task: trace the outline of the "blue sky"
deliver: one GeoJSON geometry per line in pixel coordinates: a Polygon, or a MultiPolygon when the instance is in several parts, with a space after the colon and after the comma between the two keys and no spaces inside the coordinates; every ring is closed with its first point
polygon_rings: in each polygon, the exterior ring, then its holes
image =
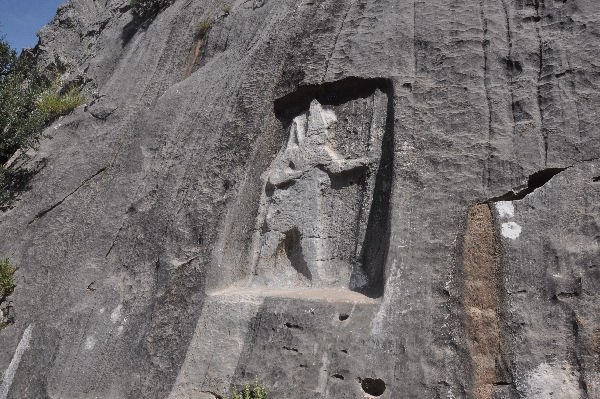
{"type": "Polygon", "coordinates": [[[2,26],[0,30],[6,37],[11,46],[19,51],[24,47],[34,47],[38,40],[35,34],[55,16],[56,8],[65,0],[0,0],[0,22],[2,26]]]}

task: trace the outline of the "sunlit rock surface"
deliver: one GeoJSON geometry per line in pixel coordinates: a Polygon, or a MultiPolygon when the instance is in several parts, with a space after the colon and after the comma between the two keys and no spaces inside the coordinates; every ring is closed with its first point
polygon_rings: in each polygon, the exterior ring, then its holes
{"type": "Polygon", "coordinates": [[[0,331],[1,398],[216,398],[232,386],[259,379],[276,398],[536,398],[600,398],[600,78],[600,2],[593,0],[485,0],[478,2],[371,0],[257,0],[232,2],[227,14],[222,1],[177,0],[148,23],[133,19],[128,0],[73,0],[60,6],[56,18],[41,31],[37,54],[42,65],[67,64],[67,78],[86,83],[88,103],[49,126],[38,151],[19,164],[36,172],[12,209],[0,214],[0,255],[19,265],[12,302],[13,324],[0,331]],[[209,16],[214,21],[205,38],[195,37],[196,27],[209,16]]]}

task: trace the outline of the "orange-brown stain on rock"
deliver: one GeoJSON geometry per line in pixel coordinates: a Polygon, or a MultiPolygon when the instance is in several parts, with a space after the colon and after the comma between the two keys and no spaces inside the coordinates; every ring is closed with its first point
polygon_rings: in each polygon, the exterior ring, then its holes
{"type": "Polygon", "coordinates": [[[191,53],[188,61],[188,65],[184,74],[184,79],[190,76],[197,61],[201,51],[203,44],[203,39],[199,39],[196,44],[194,49],[191,53]]]}
{"type": "Polygon", "coordinates": [[[506,384],[506,372],[503,359],[503,349],[500,324],[500,299],[499,290],[501,277],[500,272],[500,248],[491,211],[487,204],[479,204],[471,207],[469,211],[466,232],[463,249],[463,271],[465,279],[464,301],[466,312],[466,327],[468,347],[472,361],[473,377],[473,397],[477,399],[494,399],[494,386],[500,384],[506,384]]]}
{"type": "Polygon", "coordinates": [[[590,340],[590,352],[594,355],[596,363],[596,368],[599,373],[600,371],[600,328],[596,328],[592,334],[590,340]]]}

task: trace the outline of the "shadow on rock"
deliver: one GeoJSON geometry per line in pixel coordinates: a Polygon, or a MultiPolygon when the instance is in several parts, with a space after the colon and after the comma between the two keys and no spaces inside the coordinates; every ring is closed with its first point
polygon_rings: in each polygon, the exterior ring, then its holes
{"type": "Polygon", "coordinates": [[[0,168],[0,211],[5,211],[13,207],[15,202],[17,201],[21,194],[31,188],[30,181],[38,172],[46,166],[47,161],[44,159],[31,166],[32,165],[26,166],[24,161],[17,165],[12,165],[7,168],[0,168]]]}

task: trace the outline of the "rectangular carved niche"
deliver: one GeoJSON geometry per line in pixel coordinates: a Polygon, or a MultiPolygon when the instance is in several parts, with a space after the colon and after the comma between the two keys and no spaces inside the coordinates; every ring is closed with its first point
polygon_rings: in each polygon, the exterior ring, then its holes
{"type": "Polygon", "coordinates": [[[387,80],[352,78],[329,84],[302,87],[297,91],[275,102],[275,110],[288,132],[287,140],[263,175],[264,189],[261,198],[256,232],[253,238],[253,273],[252,286],[280,289],[292,288],[349,289],[374,298],[382,295],[385,277],[384,266],[389,243],[389,203],[393,165],[393,110],[391,86],[387,80]]]}

